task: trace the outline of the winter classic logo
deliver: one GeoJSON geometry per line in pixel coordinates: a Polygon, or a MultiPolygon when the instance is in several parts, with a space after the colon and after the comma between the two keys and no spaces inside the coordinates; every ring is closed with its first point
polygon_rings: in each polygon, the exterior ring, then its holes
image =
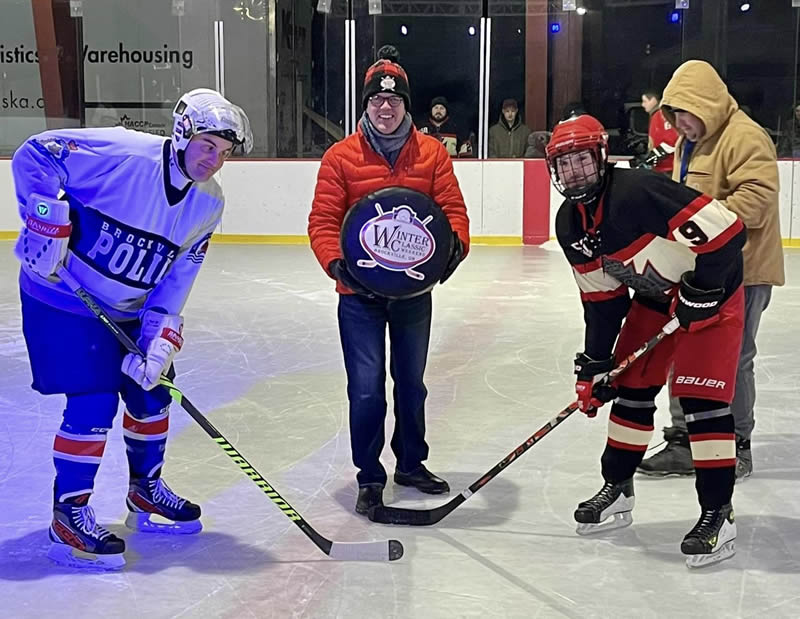
{"type": "Polygon", "coordinates": [[[368,268],[379,266],[390,271],[404,271],[407,276],[422,281],[425,275],[413,269],[431,259],[435,249],[435,239],[426,226],[434,218],[430,215],[423,220],[418,219],[415,211],[408,205],[401,205],[393,208],[391,212],[384,213],[379,202],[374,204],[378,215],[365,223],[362,227],[359,235],[361,246],[372,259],[366,260],[357,260],[357,266],[368,268]]]}

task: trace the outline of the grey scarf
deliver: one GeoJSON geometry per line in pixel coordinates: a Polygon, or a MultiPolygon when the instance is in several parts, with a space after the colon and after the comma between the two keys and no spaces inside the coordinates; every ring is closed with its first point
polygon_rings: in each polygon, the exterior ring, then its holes
{"type": "Polygon", "coordinates": [[[389,163],[393,167],[403,146],[404,146],[410,135],[412,126],[412,120],[410,114],[407,112],[400,126],[391,134],[384,134],[378,131],[371,122],[365,112],[360,120],[360,126],[368,142],[375,152],[384,157],[389,163]]]}

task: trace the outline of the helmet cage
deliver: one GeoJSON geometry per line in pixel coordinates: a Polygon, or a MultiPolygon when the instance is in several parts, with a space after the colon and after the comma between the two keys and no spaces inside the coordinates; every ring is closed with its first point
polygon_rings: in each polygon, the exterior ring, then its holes
{"type": "Polygon", "coordinates": [[[601,190],[607,169],[608,153],[607,134],[603,131],[580,131],[581,127],[577,127],[577,131],[559,137],[557,126],[551,139],[546,148],[546,161],[551,179],[558,192],[572,201],[588,200],[596,196],[601,190]],[[572,179],[583,175],[584,183],[578,183],[571,179],[568,186],[561,176],[558,167],[558,160],[566,155],[587,151],[592,157],[595,169],[590,170],[584,165],[581,170],[573,170],[572,179]]]}

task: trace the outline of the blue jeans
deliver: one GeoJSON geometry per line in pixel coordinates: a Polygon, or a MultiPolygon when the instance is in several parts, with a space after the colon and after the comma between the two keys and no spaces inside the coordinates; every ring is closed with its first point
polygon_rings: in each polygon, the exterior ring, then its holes
{"type": "Polygon", "coordinates": [[[385,443],[384,426],[387,405],[385,392],[386,374],[386,328],[388,324],[390,344],[390,370],[394,385],[393,389],[395,425],[391,446],[397,460],[397,470],[406,473],[414,472],[428,456],[428,446],[425,441],[424,407],[427,391],[423,379],[427,359],[432,313],[430,292],[406,300],[370,299],[361,295],[339,295],[338,321],[347,379],[347,391],[349,402],[349,420],[353,463],[359,469],[357,479],[360,486],[371,484],[385,485],[388,476],[379,459],[385,443]]]}

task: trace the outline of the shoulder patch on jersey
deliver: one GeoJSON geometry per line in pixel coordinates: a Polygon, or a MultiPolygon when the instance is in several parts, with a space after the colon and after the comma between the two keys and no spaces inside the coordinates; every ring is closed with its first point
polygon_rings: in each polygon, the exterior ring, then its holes
{"type": "Polygon", "coordinates": [[[207,252],[210,239],[213,233],[208,233],[194,244],[187,255],[187,259],[197,264],[201,264],[203,261],[207,252]]]}
{"type": "Polygon", "coordinates": [[[52,157],[58,161],[62,161],[66,159],[71,151],[78,151],[78,145],[73,139],[68,142],[61,138],[49,137],[44,138],[39,138],[32,140],[34,147],[41,152],[52,157]]]}

